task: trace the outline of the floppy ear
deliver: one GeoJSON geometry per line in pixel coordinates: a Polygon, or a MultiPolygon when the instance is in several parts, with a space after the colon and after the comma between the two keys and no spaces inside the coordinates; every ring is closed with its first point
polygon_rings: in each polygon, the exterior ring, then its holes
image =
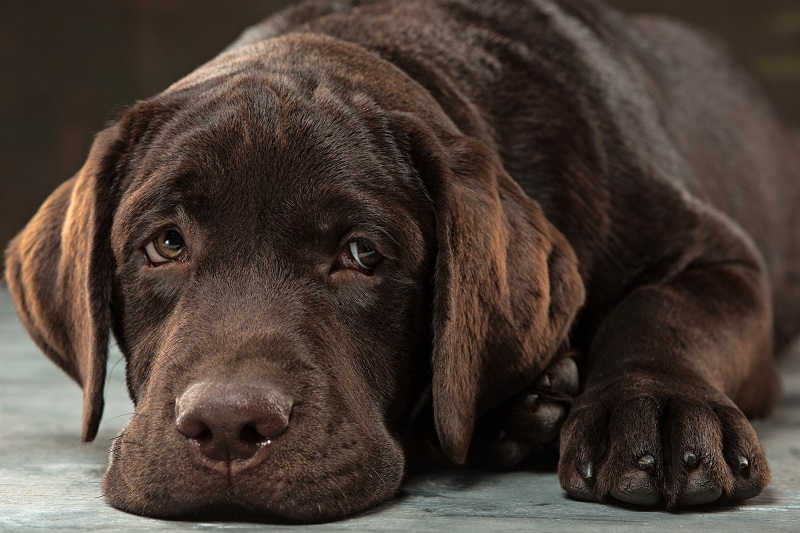
{"type": "Polygon", "coordinates": [[[39,347],[83,388],[83,414],[82,441],[92,441],[96,435],[103,408],[103,397],[110,324],[110,303],[112,287],[113,261],[109,237],[116,201],[116,150],[118,126],[114,126],[98,134],[85,164],[78,174],[63,184],[49,197],[26,227],[11,243],[7,251],[6,278],[21,320],[39,347]]]}
{"type": "Polygon", "coordinates": [[[563,343],[576,313],[584,299],[584,287],[578,272],[577,257],[565,238],[546,218],[539,205],[525,194],[506,172],[496,154],[479,141],[464,136],[431,132],[417,122],[409,139],[413,162],[433,200],[436,213],[438,249],[434,277],[434,333],[432,390],[435,425],[444,452],[453,462],[465,462],[476,418],[531,383],[547,366],[563,343]]]}

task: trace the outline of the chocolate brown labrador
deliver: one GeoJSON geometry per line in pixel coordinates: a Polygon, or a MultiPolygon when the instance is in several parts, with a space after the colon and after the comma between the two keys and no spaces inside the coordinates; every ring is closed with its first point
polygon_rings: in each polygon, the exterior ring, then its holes
{"type": "Polygon", "coordinates": [[[413,456],[438,453],[452,463],[511,466],[560,436],[559,480],[571,498],[668,507],[747,499],[759,493],[771,479],[767,461],[747,417],[768,415],[781,396],[774,355],[800,330],[800,142],[778,118],[759,87],[714,39],[662,18],[625,16],[594,0],[495,1],[391,0],[304,2],[248,30],[228,50],[155,97],[137,103],[97,136],[84,168],[54,192],[8,250],[7,279],[23,322],[42,350],[84,388],[83,440],[93,440],[101,417],[109,331],[126,357],[128,388],[137,410],[113,445],[102,489],[111,506],[154,517],[237,517],[319,522],[356,513],[392,498],[413,456]]]}

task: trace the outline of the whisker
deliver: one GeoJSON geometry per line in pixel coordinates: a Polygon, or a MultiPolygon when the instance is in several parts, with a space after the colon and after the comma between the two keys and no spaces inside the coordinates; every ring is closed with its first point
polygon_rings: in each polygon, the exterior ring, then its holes
{"type": "Polygon", "coordinates": [[[113,417],[106,420],[106,422],[109,422],[121,417],[126,416],[132,416],[136,414],[136,412],[131,412],[129,413],[124,413],[113,417]]]}

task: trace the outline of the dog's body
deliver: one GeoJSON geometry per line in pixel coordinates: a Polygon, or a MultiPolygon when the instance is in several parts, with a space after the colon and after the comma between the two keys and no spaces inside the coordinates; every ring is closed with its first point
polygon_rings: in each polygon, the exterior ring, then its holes
{"type": "Polygon", "coordinates": [[[108,329],[112,329],[128,362],[128,384],[137,412],[113,447],[103,490],[111,505],[153,517],[228,514],[316,521],[351,514],[392,497],[403,477],[405,459],[430,411],[446,458],[511,464],[553,437],[563,421],[559,477],[573,498],[690,505],[755,496],[770,480],[766,461],[746,416],[768,415],[780,396],[773,354],[800,330],[800,142],[782,127],[760,91],[717,44],[681,26],[655,18],[630,19],[592,1],[459,2],[415,1],[305,3],[249,30],[223,54],[149,101],[140,102],[98,137],[83,171],[56,191],[9,250],[7,278],[23,321],[42,349],[85,388],[84,439],[93,439],[100,418],[108,329]],[[565,422],[559,402],[529,392],[577,393],[570,349],[582,354],[581,389],[565,422]],[[486,428],[507,430],[505,441],[485,442],[486,428]]]}

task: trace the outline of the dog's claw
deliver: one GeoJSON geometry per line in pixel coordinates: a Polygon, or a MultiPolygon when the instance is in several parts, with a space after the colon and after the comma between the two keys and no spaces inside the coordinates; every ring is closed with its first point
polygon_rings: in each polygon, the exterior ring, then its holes
{"type": "Polygon", "coordinates": [[[640,470],[652,470],[655,466],[655,459],[653,455],[649,454],[645,454],[638,459],[637,465],[640,470]]]}
{"type": "Polygon", "coordinates": [[[691,451],[686,451],[682,456],[682,460],[687,467],[693,469],[698,465],[698,458],[696,454],[691,451]]]}
{"type": "Polygon", "coordinates": [[[539,378],[536,383],[536,387],[540,389],[549,389],[551,386],[551,382],[548,374],[545,374],[539,378]]]}
{"type": "Polygon", "coordinates": [[[579,472],[581,476],[584,480],[591,480],[594,476],[594,465],[590,462],[586,462],[579,466],[579,472]]]}
{"type": "Polygon", "coordinates": [[[749,461],[743,456],[740,455],[736,457],[736,461],[735,465],[740,472],[744,472],[748,467],[749,469],[749,461]]]}

